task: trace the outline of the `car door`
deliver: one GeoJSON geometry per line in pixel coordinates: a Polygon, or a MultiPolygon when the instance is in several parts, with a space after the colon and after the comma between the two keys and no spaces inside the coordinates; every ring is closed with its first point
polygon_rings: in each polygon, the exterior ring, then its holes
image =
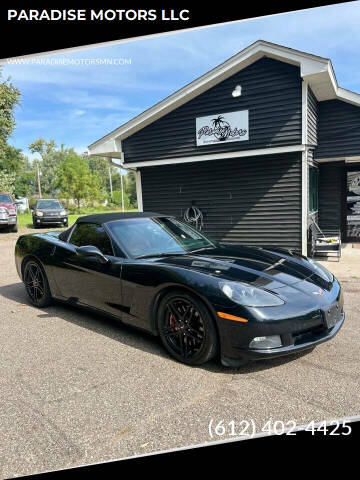
{"type": "Polygon", "coordinates": [[[53,272],[57,285],[62,297],[72,302],[93,307],[121,317],[121,271],[124,258],[114,256],[112,243],[103,226],[92,223],[80,223],[75,225],[67,242],[59,242],[53,254],[53,272]],[[97,247],[107,258],[108,262],[104,264],[95,258],[77,256],[76,247],[90,245],[97,247]]]}

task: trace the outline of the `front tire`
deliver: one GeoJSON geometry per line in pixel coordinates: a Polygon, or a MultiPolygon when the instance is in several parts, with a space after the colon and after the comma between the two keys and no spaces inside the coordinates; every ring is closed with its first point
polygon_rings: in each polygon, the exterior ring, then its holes
{"type": "Polygon", "coordinates": [[[52,302],[51,292],[45,271],[40,264],[35,260],[30,260],[25,264],[23,276],[23,280],[28,295],[32,304],[37,307],[42,308],[50,305],[52,302]]]}
{"type": "Polygon", "coordinates": [[[182,291],[174,291],[167,294],[160,303],[157,316],[157,323],[160,337],[163,344],[166,349],[176,360],[189,365],[201,365],[213,358],[217,352],[218,341],[216,329],[212,318],[203,302],[193,295],[187,293],[182,291]]]}

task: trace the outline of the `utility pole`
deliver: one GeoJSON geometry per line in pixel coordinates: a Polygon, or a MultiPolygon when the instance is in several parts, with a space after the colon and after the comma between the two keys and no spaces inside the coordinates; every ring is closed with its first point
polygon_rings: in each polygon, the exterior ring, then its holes
{"type": "Polygon", "coordinates": [[[109,178],[110,190],[110,194],[111,200],[113,197],[113,188],[112,181],[111,164],[111,158],[109,158],[108,161],[108,170],[109,178]]]}
{"type": "Polygon", "coordinates": [[[41,188],[40,177],[40,172],[39,163],[37,160],[36,164],[37,172],[37,176],[38,188],[39,198],[42,198],[41,188]]]}

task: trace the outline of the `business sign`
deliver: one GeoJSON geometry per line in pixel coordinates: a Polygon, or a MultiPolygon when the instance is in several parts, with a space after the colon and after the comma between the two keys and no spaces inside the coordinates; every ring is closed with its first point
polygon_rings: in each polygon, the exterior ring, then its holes
{"type": "Polygon", "coordinates": [[[249,140],[248,114],[248,110],[244,110],[234,112],[217,114],[204,117],[200,117],[196,118],[196,140],[197,146],[212,144],[249,140]]]}

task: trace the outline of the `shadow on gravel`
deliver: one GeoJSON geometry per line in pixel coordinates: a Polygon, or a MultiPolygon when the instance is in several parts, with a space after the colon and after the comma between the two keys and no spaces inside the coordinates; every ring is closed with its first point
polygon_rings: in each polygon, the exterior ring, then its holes
{"type": "MultiPolygon", "coordinates": [[[[89,330],[97,334],[105,336],[121,343],[158,356],[162,357],[168,361],[174,361],[167,353],[161,344],[159,337],[155,337],[143,331],[124,324],[110,317],[82,308],[55,301],[52,306],[42,309],[38,309],[30,304],[22,281],[11,285],[0,286],[0,296],[16,302],[24,308],[27,306],[38,312],[37,317],[43,319],[59,318],[63,320],[89,330]]],[[[213,373],[244,374],[249,374],[268,369],[291,362],[311,352],[311,349],[306,352],[300,353],[265,361],[252,362],[244,366],[236,368],[222,367],[219,357],[201,366],[188,368],[199,368],[213,373]]]]}

